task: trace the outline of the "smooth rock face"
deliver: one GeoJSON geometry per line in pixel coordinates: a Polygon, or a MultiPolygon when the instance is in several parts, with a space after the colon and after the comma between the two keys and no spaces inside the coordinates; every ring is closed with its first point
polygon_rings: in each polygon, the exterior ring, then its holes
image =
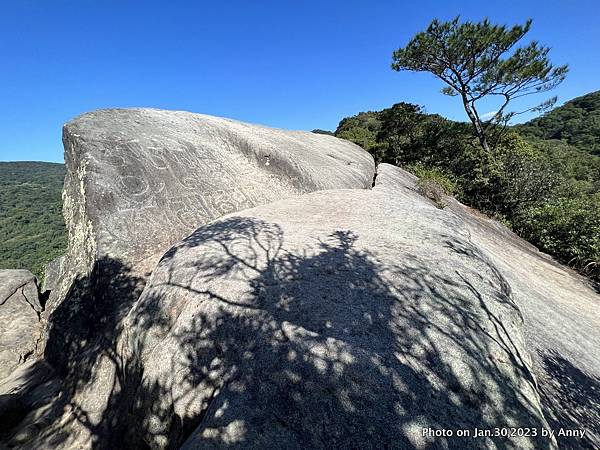
{"type": "Polygon", "coordinates": [[[503,273],[524,316],[524,332],[527,349],[533,360],[533,368],[537,381],[545,416],[553,429],[584,430],[584,437],[557,436],[559,448],[579,449],[600,448],[600,292],[592,287],[588,281],[568,268],[559,264],[513,233],[500,223],[489,219],[453,200],[448,208],[469,228],[473,243],[485,251],[496,267],[503,273]]]}
{"type": "Polygon", "coordinates": [[[26,358],[32,354],[35,348],[36,339],[39,335],[39,318],[42,308],[39,302],[38,291],[35,276],[27,270],[0,270],[0,380],[7,376],[20,364],[24,362],[26,358]]]}
{"type": "Polygon", "coordinates": [[[554,441],[545,437],[451,438],[423,436],[423,427],[434,430],[506,427],[548,427],[543,417],[521,330],[523,321],[504,277],[470,238],[468,230],[455,214],[438,209],[406,185],[411,176],[387,164],[381,167],[374,190],[336,190],[313,193],[230,215],[202,227],[168,251],[157,266],[145,291],[125,320],[122,351],[130,369],[123,386],[130,396],[131,422],[137,424],[126,440],[130,446],[175,447],[182,441],[184,449],[225,448],[427,448],[554,448],[554,441]]]}
{"type": "MultiPolygon", "coordinates": [[[[536,377],[544,414],[552,430],[580,430],[584,432],[584,436],[576,437],[556,434],[559,448],[579,449],[600,448],[600,313],[600,296],[587,280],[581,277],[568,268],[559,264],[513,233],[503,225],[452,199],[448,199],[449,204],[445,211],[453,213],[468,232],[471,240],[503,275],[515,301],[524,316],[524,334],[526,347],[533,360],[533,372],[536,377]]],[[[399,195],[414,193],[416,177],[386,164],[378,165],[377,189],[394,186],[399,195]]]]}
{"type": "MultiPolygon", "coordinates": [[[[69,235],[69,247],[62,273],[48,302],[46,345],[39,348],[56,367],[65,368],[70,354],[82,353],[76,340],[91,340],[85,334],[103,320],[104,311],[91,311],[83,302],[101,304],[103,300],[93,297],[99,292],[107,297],[123,298],[123,309],[137,297],[122,293],[111,281],[101,278],[108,273],[111,277],[125,272],[136,279],[136,288],[142,288],[147,276],[165,250],[199,226],[225,214],[299,194],[323,189],[344,188],[370,188],[375,167],[372,157],[355,144],[332,137],[306,132],[280,130],[209,116],[184,112],[144,109],[98,110],[81,116],[64,125],[63,136],[67,173],[63,195],[63,208],[69,235]],[[74,321],[75,336],[65,335],[66,329],[54,325],[74,321]]],[[[113,313],[107,321],[117,323],[121,316],[113,313]]]]}

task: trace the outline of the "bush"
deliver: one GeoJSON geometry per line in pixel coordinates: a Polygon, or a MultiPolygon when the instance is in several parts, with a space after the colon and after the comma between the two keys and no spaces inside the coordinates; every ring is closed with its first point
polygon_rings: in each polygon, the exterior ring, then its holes
{"type": "Polygon", "coordinates": [[[466,172],[461,170],[460,176],[461,186],[460,195],[462,200],[471,205],[494,217],[504,217],[508,219],[517,214],[521,209],[525,209],[554,197],[560,182],[560,177],[556,165],[550,158],[519,136],[513,133],[508,133],[496,147],[491,155],[485,155],[474,153],[472,157],[476,160],[471,162],[473,169],[466,172]]]}
{"type": "Polygon", "coordinates": [[[448,205],[447,196],[452,195],[455,189],[455,185],[451,178],[442,171],[436,168],[427,168],[421,165],[413,165],[407,167],[407,170],[419,177],[417,184],[418,189],[421,194],[433,201],[438,208],[443,209],[448,205]]]}
{"type": "Polygon", "coordinates": [[[597,279],[600,278],[600,192],[588,197],[566,198],[554,200],[532,208],[524,212],[515,225],[518,229],[519,233],[545,251],[556,256],[562,261],[597,279]]]}

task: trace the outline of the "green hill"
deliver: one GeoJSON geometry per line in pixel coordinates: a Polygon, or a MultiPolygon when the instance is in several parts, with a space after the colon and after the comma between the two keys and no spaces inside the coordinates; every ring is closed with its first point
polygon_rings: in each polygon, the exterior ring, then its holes
{"type": "Polygon", "coordinates": [[[563,141],[584,151],[600,156],[600,90],[574,99],[540,117],[518,126],[516,128],[522,135],[543,139],[554,139],[563,141]]]}
{"type": "Polygon", "coordinates": [[[0,162],[0,269],[19,268],[29,269],[41,280],[44,264],[65,252],[67,242],[67,237],[62,212],[62,202],[61,195],[65,174],[65,164],[35,162],[0,162]]]}

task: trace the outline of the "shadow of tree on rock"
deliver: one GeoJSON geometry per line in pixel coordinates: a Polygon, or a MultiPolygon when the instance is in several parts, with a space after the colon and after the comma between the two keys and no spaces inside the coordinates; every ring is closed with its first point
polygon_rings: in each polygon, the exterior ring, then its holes
{"type": "Polygon", "coordinates": [[[543,367],[544,377],[540,382],[540,393],[542,404],[546,412],[546,417],[551,427],[558,432],[560,428],[568,430],[577,430],[586,429],[586,435],[582,438],[563,436],[556,436],[560,448],[571,449],[600,448],[600,379],[586,374],[556,352],[546,352],[538,351],[538,355],[543,367]]]}
{"type": "Polygon", "coordinates": [[[119,261],[105,256],[96,262],[89,276],[76,277],[65,297],[48,318],[47,338],[44,357],[53,367],[60,380],[58,395],[48,399],[20,423],[8,444],[26,448],[36,448],[43,446],[70,448],[84,445],[97,448],[120,448],[123,444],[122,437],[127,426],[127,400],[123,388],[124,364],[117,351],[118,338],[122,330],[122,321],[143,290],[143,279],[133,274],[130,268],[119,261]]]}
{"type": "MultiPolygon", "coordinates": [[[[423,437],[421,429],[464,429],[544,425],[532,396],[533,384],[508,327],[519,317],[502,277],[460,239],[453,242],[445,262],[411,249],[395,249],[391,243],[372,244],[357,231],[337,229],[293,232],[271,222],[245,217],[232,217],[205,225],[165,254],[140,299],[143,280],[125,265],[111,258],[100,259],[89,277],[79,278],[50,318],[46,357],[64,377],[59,395],[36,413],[37,434],[21,444],[24,448],[81,446],[99,449],[245,447],[306,448],[471,448],[511,446],[502,438],[423,437]]],[[[548,449],[547,439],[514,442],[548,449]]]]}
{"type": "MultiPolygon", "coordinates": [[[[185,448],[221,447],[352,448],[408,448],[429,443],[435,447],[479,448],[485,445],[507,446],[504,438],[423,438],[422,427],[451,430],[515,426],[542,427],[527,369],[500,318],[490,311],[515,314],[500,279],[485,278],[461,266],[449,274],[435,268],[435,262],[404,251],[401,262],[382,257],[381,249],[372,251],[360,246],[360,235],[345,229],[284,240],[284,231],[280,226],[256,219],[232,217],[203,227],[166,253],[142,298],[128,317],[129,356],[132,360],[128,389],[134,393],[133,413],[140,421],[137,438],[151,446],[175,448],[187,440],[185,448]]],[[[551,446],[545,437],[531,440],[537,449],[551,446]]]]}

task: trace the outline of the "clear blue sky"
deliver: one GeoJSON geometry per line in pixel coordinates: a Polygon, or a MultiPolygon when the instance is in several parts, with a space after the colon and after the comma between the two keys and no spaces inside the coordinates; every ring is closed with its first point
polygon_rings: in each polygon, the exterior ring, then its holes
{"type": "Polygon", "coordinates": [[[456,100],[438,93],[442,85],[429,74],[395,73],[390,68],[391,53],[435,18],[448,19],[456,15],[475,20],[488,17],[495,22],[513,24],[533,17],[534,22],[530,37],[552,47],[551,58],[555,63],[570,63],[571,70],[567,79],[556,92],[561,102],[600,88],[600,7],[598,0],[440,1],[233,1],[24,0],[0,1],[0,42],[2,61],[0,65],[0,160],[31,160],[62,161],[61,125],[76,115],[98,108],[139,106],[187,110],[291,129],[335,128],[341,118],[361,111],[380,109],[399,101],[419,103],[429,111],[463,121],[464,113],[456,100]]]}

